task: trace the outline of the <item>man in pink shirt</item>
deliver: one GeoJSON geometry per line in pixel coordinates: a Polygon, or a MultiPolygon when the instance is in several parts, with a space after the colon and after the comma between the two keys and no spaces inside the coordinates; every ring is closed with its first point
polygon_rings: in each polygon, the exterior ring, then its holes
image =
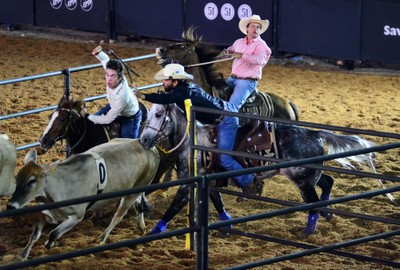
{"type": "MultiPolygon", "coordinates": [[[[271,55],[271,50],[267,45],[263,39],[259,36],[266,31],[269,25],[269,20],[261,20],[259,15],[254,15],[248,18],[243,18],[239,23],[239,28],[246,36],[235,41],[233,45],[227,48],[221,55],[231,54],[235,58],[233,62],[231,75],[227,80],[228,87],[234,90],[229,100],[229,102],[234,109],[230,111],[238,112],[240,108],[245,102],[248,97],[255,91],[258,85],[258,79],[261,79],[262,73],[262,69],[267,63],[271,55]]],[[[236,134],[239,127],[239,120],[235,117],[237,119],[234,125],[232,124],[229,128],[219,129],[218,149],[233,150],[236,134]]],[[[239,170],[243,168],[231,155],[221,154],[220,159],[221,166],[229,170],[239,170]]],[[[253,175],[247,174],[242,176],[242,179],[237,180],[241,186],[245,186],[249,183],[258,183],[262,186],[253,175]]]]}
{"type": "Polygon", "coordinates": [[[256,89],[258,85],[258,81],[262,76],[262,70],[269,60],[271,54],[271,50],[266,43],[260,36],[260,35],[266,31],[269,25],[269,20],[261,20],[260,15],[252,15],[251,17],[241,19],[239,23],[239,30],[247,36],[236,40],[231,46],[226,49],[226,52],[230,54],[235,58],[233,62],[231,76],[227,79],[228,87],[233,90],[229,102],[235,105],[239,110],[246,100],[256,89]]]}

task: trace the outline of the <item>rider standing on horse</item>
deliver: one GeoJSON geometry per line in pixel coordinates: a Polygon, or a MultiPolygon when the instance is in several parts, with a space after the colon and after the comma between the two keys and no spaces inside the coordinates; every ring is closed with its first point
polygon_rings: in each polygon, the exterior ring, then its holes
{"type": "Polygon", "coordinates": [[[232,66],[231,76],[226,79],[229,89],[234,91],[233,92],[230,97],[229,102],[240,108],[244,104],[246,100],[256,89],[258,85],[258,81],[262,76],[262,69],[269,61],[271,54],[271,50],[266,43],[260,36],[260,35],[266,31],[269,25],[269,20],[261,20],[259,15],[254,15],[250,17],[241,19],[239,23],[239,30],[246,35],[246,37],[238,39],[228,48],[221,52],[220,56],[231,55],[234,59],[232,66]]]}
{"type": "MultiPolygon", "coordinates": [[[[135,90],[136,96],[153,103],[162,104],[167,104],[176,103],[185,113],[185,106],[184,101],[189,98],[193,106],[229,111],[230,112],[238,112],[239,108],[230,103],[214,97],[208,94],[197,85],[187,80],[193,80],[193,76],[185,72],[184,67],[178,64],[170,64],[155,74],[155,80],[161,80],[166,93],[142,94],[135,90]]],[[[214,124],[218,123],[218,148],[221,149],[231,151],[233,150],[236,134],[239,127],[239,122],[238,117],[228,116],[224,116],[221,121],[221,115],[201,112],[196,112],[196,119],[204,124],[214,124]]],[[[250,173],[245,175],[235,176],[235,180],[242,189],[244,193],[257,194],[261,194],[262,190],[262,184],[250,173]]],[[[239,170],[244,169],[232,156],[224,154],[220,154],[220,165],[228,171],[239,170]]]]}
{"type": "Polygon", "coordinates": [[[106,87],[108,104],[96,113],[88,116],[88,119],[96,124],[109,124],[116,120],[121,124],[121,138],[138,138],[139,134],[139,129],[142,118],[142,113],[139,107],[139,103],[128,84],[128,83],[123,73],[124,69],[123,64],[118,60],[110,60],[107,54],[103,52],[101,46],[97,46],[92,53],[102,63],[105,70],[106,87]]]}

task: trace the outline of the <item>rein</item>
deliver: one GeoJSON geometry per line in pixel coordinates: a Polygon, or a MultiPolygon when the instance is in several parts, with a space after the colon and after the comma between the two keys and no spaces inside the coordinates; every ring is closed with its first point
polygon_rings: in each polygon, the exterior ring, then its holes
{"type": "MultiPolygon", "coordinates": [[[[71,108],[72,109],[69,109],[61,108],[61,110],[69,111],[70,115],[67,127],[64,133],[64,137],[67,137],[65,136],[71,123],[72,117],[72,113],[75,113],[80,118],[82,118],[82,116],[77,112],[71,108]]],[[[86,119],[83,119],[84,125],[84,131],[82,135],[78,141],[71,147],[70,147],[69,151],[73,150],[74,149],[79,145],[85,136],[87,131],[87,124],[85,120],[86,119]]]]}
{"type": "Polygon", "coordinates": [[[234,59],[234,57],[228,57],[230,58],[223,59],[219,59],[211,61],[200,63],[188,65],[183,66],[186,68],[188,68],[200,66],[211,64],[219,62],[229,61],[234,59]]]}

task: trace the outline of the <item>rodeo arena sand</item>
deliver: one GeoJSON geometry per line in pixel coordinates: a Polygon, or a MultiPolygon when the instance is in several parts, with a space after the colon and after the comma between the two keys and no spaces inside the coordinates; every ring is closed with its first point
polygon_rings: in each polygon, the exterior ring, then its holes
{"type": "MultiPolygon", "coordinates": [[[[300,121],[394,133],[400,133],[400,73],[398,67],[368,63],[356,62],[353,70],[342,69],[336,65],[334,60],[320,59],[304,56],[301,61],[293,62],[290,57],[273,57],[263,71],[263,77],[259,82],[259,90],[272,92],[293,101],[300,110],[300,121]]],[[[115,42],[103,42],[104,35],[67,30],[26,27],[16,31],[7,31],[3,25],[0,31],[0,43],[2,50],[0,57],[0,81],[98,63],[97,59],[91,55],[93,48],[100,44],[104,47],[111,49],[122,59],[154,53],[156,47],[176,42],[153,39],[146,39],[131,41],[124,37],[115,42]]],[[[195,252],[185,249],[185,237],[175,237],[152,242],[132,248],[121,248],[72,259],[40,265],[31,269],[196,269],[195,252]]],[[[399,229],[397,225],[336,215],[330,222],[320,219],[315,234],[305,237],[301,234],[307,220],[307,212],[297,212],[282,216],[235,225],[235,229],[256,234],[272,236],[317,246],[323,246],[399,229]]],[[[209,239],[209,269],[219,269],[296,252],[303,249],[235,235],[225,238],[211,232],[209,239]]],[[[64,77],[59,76],[0,86],[0,116],[58,104],[64,90],[64,77]]],[[[110,221],[117,206],[113,205],[99,218],[86,218],[59,240],[57,246],[47,250],[44,246],[47,234],[55,226],[47,224],[41,237],[30,253],[30,259],[98,245],[98,238],[110,221]]],[[[395,269],[389,266],[323,253],[260,267],[256,269],[395,269]]],[[[22,218],[0,218],[0,266],[16,262],[18,255],[26,244],[33,229],[28,219],[22,218]]],[[[0,121],[0,133],[6,133],[17,146],[36,142],[47,125],[50,112],[46,112],[0,121]]],[[[385,195],[368,198],[331,206],[335,209],[399,220],[400,216],[399,205],[393,204],[385,195]]],[[[100,68],[73,74],[71,80],[71,98],[77,99],[105,94],[104,73],[100,68]]],[[[345,248],[342,251],[394,261],[400,264],[400,237],[396,236],[345,248]]],[[[338,173],[327,172],[335,179],[331,199],[381,189],[377,180],[338,173]]],[[[236,201],[237,197],[223,195],[227,210],[234,218],[284,208],[275,204],[252,200],[236,201]]],[[[276,176],[265,181],[263,196],[296,202],[302,202],[299,192],[292,182],[281,176],[276,176]]],[[[377,153],[375,161],[378,173],[399,176],[400,168],[400,148],[377,153]]],[[[155,57],[127,64],[141,76],[133,78],[138,87],[155,83],[153,76],[159,69],[155,57]]],[[[165,197],[149,195],[154,207],[145,221],[148,229],[153,228],[171,202],[177,188],[170,188],[165,197]]],[[[141,237],[133,216],[128,214],[110,235],[107,242],[115,242],[141,237]]],[[[39,163],[43,164],[60,159],[65,159],[65,142],[39,157],[39,163]]],[[[186,209],[178,214],[169,224],[168,229],[184,228],[186,224],[186,209]]],[[[378,145],[395,141],[388,138],[360,135],[378,145]]],[[[87,110],[92,114],[104,104],[105,100],[87,102],[87,110]]],[[[231,62],[215,64],[225,76],[229,75],[231,62]]],[[[17,153],[17,170],[22,167],[24,157],[28,150],[22,150],[17,153]]],[[[217,214],[211,205],[210,210],[210,221],[218,221],[217,214]]],[[[1,199],[1,211],[5,210],[9,196],[1,199]]],[[[384,186],[391,187],[399,184],[386,181],[384,186]]],[[[394,193],[395,200],[400,203],[400,193],[394,193]]]]}

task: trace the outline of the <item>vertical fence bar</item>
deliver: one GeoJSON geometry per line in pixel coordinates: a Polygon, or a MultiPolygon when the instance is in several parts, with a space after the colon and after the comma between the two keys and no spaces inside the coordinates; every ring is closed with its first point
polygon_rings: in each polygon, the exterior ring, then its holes
{"type": "Polygon", "coordinates": [[[71,99],[70,98],[70,71],[69,69],[65,69],[61,72],[64,74],[64,95],[65,95],[67,100],[71,99]]]}
{"type": "MultiPolygon", "coordinates": [[[[61,72],[64,74],[64,94],[67,100],[71,99],[70,98],[70,80],[71,74],[69,68],[65,69],[61,72]]],[[[66,142],[66,157],[68,158],[70,155],[71,149],[70,151],[70,146],[68,142],[66,142]]]]}
{"type": "Polygon", "coordinates": [[[208,237],[209,231],[208,227],[209,219],[209,191],[210,193],[207,176],[202,176],[202,180],[198,182],[198,192],[197,196],[198,200],[197,201],[198,205],[197,218],[197,226],[199,229],[196,235],[197,250],[196,251],[196,269],[208,269],[208,237]]]}

